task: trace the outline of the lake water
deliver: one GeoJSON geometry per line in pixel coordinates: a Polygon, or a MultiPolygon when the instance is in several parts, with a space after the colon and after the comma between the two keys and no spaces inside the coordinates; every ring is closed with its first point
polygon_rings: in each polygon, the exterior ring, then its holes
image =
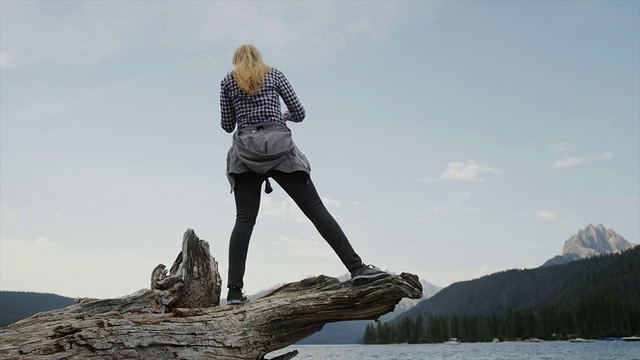
{"type": "Polygon", "coordinates": [[[428,360],[432,359],[463,360],[553,360],[559,359],[566,360],[640,360],[640,342],[606,341],[596,341],[589,343],[550,342],[531,343],[527,342],[481,343],[463,343],[459,345],[432,344],[404,345],[294,345],[267,355],[267,359],[295,350],[300,352],[293,360],[329,360],[333,359],[348,360],[382,359],[387,360],[428,360]]]}

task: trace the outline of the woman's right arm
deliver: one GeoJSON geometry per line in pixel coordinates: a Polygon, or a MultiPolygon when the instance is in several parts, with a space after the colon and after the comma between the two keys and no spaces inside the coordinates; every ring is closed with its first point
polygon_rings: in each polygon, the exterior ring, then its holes
{"type": "Polygon", "coordinates": [[[287,79],[284,74],[278,71],[278,88],[279,94],[282,98],[284,102],[287,107],[287,111],[283,115],[284,121],[300,122],[304,120],[305,116],[305,111],[303,107],[291,85],[287,79]]]}

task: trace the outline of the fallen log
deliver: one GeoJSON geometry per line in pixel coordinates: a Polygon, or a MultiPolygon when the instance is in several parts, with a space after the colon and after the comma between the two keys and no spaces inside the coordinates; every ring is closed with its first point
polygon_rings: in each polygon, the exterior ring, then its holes
{"type": "MultiPolygon", "coordinates": [[[[0,329],[0,359],[84,359],[89,358],[134,359],[264,359],[268,353],[288,346],[320,330],[327,323],[339,321],[376,319],[392,310],[403,297],[418,299],[422,294],[422,287],[416,275],[405,273],[385,278],[360,287],[322,275],[287,284],[243,305],[219,306],[221,282],[215,259],[210,255],[208,243],[198,238],[194,231],[190,229],[184,235],[182,250],[168,274],[163,264],[152,271],[151,287],[117,299],[80,299],[78,303],[63,309],[40,313],[0,329]]],[[[275,358],[281,360],[294,358],[298,351],[293,351],[275,358]]]]}

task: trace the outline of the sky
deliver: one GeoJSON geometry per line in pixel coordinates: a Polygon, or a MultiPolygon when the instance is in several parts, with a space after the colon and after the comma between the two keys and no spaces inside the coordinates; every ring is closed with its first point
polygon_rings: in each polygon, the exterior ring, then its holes
{"type": "MultiPolygon", "coordinates": [[[[149,287],[152,270],[159,264],[171,265],[181,249],[182,236],[189,227],[209,243],[226,287],[228,241],[235,218],[235,204],[224,172],[231,136],[220,128],[219,101],[220,80],[232,69],[231,58],[237,46],[250,42],[260,49],[266,63],[282,71],[291,82],[308,114],[302,123],[290,124],[296,144],[311,162],[311,176],[323,200],[365,262],[396,273],[409,272],[440,287],[505,270],[532,268],[561,253],[564,242],[589,224],[601,224],[636,244],[640,236],[640,1],[274,2],[172,1],[0,1],[0,290],[47,292],[72,297],[114,298],[149,287]]],[[[264,196],[248,256],[244,291],[248,294],[315,275],[342,276],[348,271],[283,190],[273,182],[274,192],[264,196]]]]}

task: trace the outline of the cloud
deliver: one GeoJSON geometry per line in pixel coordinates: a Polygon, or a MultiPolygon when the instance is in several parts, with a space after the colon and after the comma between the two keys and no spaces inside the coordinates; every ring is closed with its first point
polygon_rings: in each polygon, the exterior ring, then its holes
{"type": "Polygon", "coordinates": [[[271,196],[264,196],[261,203],[260,212],[259,216],[263,216],[281,219],[284,220],[288,220],[292,219],[296,221],[302,221],[305,219],[304,215],[293,201],[289,199],[279,200],[275,199],[271,196]]]}
{"type": "Polygon", "coordinates": [[[4,70],[16,67],[15,63],[16,63],[14,58],[10,54],[5,51],[0,51],[0,70],[4,70]]]}
{"type": "Polygon", "coordinates": [[[283,253],[296,257],[297,259],[320,260],[333,260],[336,255],[331,250],[331,249],[324,240],[311,240],[301,236],[294,237],[280,234],[278,239],[273,241],[274,245],[282,250],[283,253]]]}
{"type": "Polygon", "coordinates": [[[7,207],[3,207],[0,209],[0,213],[4,216],[10,216],[12,217],[16,215],[15,211],[12,209],[7,207]]]}
{"type": "Polygon", "coordinates": [[[467,201],[472,198],[472,194],[466,191],[458,191],[456,192],[451,192],[447,198],[425,210],[417,212],[405,220],[405,222],[415,224],[427,223],[433,221],[434,214],[453,213],[460,215],[464,214],[475,213],[477,210],[466,205],[467,201]]]}
{"type": "Polygon", "coordinates": [[[569,157],[556,161],[550,166],[555,169],[561,169],[577,167],[582,166],[586,164],[605,160],[613,158],[614,154],[610,152],[606,152],[594,157],[569,157]]]}
{"type": "Polygon", "coordinates": [[[449,194],[449,198],[447,200],[448,203],[455,204],[460,204],[472,198],[472,194],[466,191],[456,191],[458,192],[453,192],[449,194]]]}
{"type": "Polygon", "coordinates": [[[92,64],[105,58],[119,50],[127,38],[126,34],[132,29],[126,22],[134,19],[128,16],[124,7],[116,4],[111,5],[68,2],[6,2],[2,8],[2,27],[1,36],[3,51],[2,68],[17,67],[40,61],[56,62],[74,65],[85,65],[92,64]]]}
{"type": "Polygon", "coordinates": [[[427,214],[425,214],[421,212],[417,212],[411,217],[405,220],[405,222],[412,224],[421,224],[426,223],[432,220],[432,218],[427,214]]]}
{"type": "Polygon", "coordinates": [[[328,209],[329,208],[338,207],[343,203],[340,201],[332,198],[326,197],[321,197],[322,201],[328,209]]]}
{"type": "Polygon", "coordinates": [[[540,210],[536,212],[536,215],[538,220],[547,221],[554,221],[558,219],[558,214],[552,211],[544,210],[540,210]]]}
{"type": "MultiPolygon", "coordinates": [[[[284,198],[281,200],[273,195],[268,196],[263,196],[262,199],[260,211],[260,215],[285,220],[293,220],[299,222],[307,222],[309,221],[292,199],[288,198],[284,198]]],[[[329,211],[334,208],[340,207],[342,203],[338,200],[327,197],[321,197],[322,201],[329,211]]]]}
{"type": "Polygon", "coordinates": [[[203,59],[224,55],[225,61],[230,64],[231,53],[238,44],[251,42],[273,54],[278,62],[290,59],[314,61],[335,57],[356,41],[376,41],[386,38],[388,33],[402,23],[399,5],[392,2],[365,3],[357,2],[193,2],[2,2],[2,69],[43,61],[73,65],[90,66],[112,57],[120,52],[160,46],[165,53],[191,52],[203,59]],[[241,14],[240,18],[229,14],[241,14]]]}
{"type": "Polygon", "coordinates": [[[550,146],[549,145],[549,150],[552,152],[564,152],[568,151],[572,149],[572,145],[568,142],[563,139],[563,136],[556,136],[558,137],[554,138],[550,146]]]}
{"type": "Polygon", "coordinates": [[[483,174],[497,174],[502,171],[499,169],[479,164],[473,161],[467,161],[466,163],[458,162],[450,162],[440,177],[441,179],[476,182],[483,181],[485,180],[479,176],[483,174]]]}
{"type": "Polygon", "coordinates": [[[93,253],[65,250],[60,248],[56,242],[42,235],[34,240],[11,239],[11,240],[0,238],[0,269],[2,290],[29,291],[53,293],[65,296],[78,297],[113,298],[129,294],[142,288],[147,288],[150,278],[149,271],[157,266],[158,262],[127,253],[93,253]],[[116,292],[118,289],[125,289],[122,293],[116,292]]]}
{"type": "Polygon", "coordinates": [[[429,274],[429,280],[441,286],[445,287],[457,282],[480,278],[484,276],[494,274],[499,272],[513,269],[519,267],[515,266],[494,267],[492,266],[483,265],[475,268],[463,268],[459,267],[455,270],[451,271],[450,269],[445,270],[435,269],[430,269],[429,274]]]}
{"type": "Polygon", "coordinates": [[[511,218],[519,219],[527,217],[529,215],[529,211],[527,210],[521,210],[511,216],[511,218]]]}

